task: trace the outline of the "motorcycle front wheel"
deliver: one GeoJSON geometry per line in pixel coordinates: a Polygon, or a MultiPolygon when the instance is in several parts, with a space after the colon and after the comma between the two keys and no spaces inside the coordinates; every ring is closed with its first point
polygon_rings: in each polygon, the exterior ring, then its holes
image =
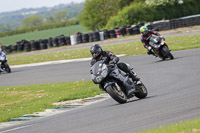
{"type": "Polygon", "coordinates": [[[136,90],[138,91],[135,93],[135,96],[140,99],[146,98],[146,97],[148,94],[148,92],[144,84],[143,83],[139,86],[138,86],[136,90]]]}
{"type": "Polygon", "coordinates": [[[113,85],[109,85],[106,89],[107,93],[116,101],[121,104],[128,102],[127,101],[127,97],[124,92],[120,89],[121,90],[117,89],[117,87],[114,83],[113,85]]]}
{"type": "Polygon", "coordinates": [[[7,73],[11,73],[11,70],[8,64],[6,63],[4,63],[5,70],[7,73]]]}
{"type": "Polygon", "coordinates": [[[166,54],[166,56],[170,58],[170,59],[174,59],[174,58],[169,49],[166,45],[165,47],[164,45],[163,50],[166,54]]]}

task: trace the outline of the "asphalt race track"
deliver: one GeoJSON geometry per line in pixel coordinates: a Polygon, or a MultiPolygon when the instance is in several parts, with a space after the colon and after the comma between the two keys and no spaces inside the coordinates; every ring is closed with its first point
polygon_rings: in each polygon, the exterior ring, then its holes
{"type": "MultiPolygon", "coordinates": [[[[175,51],[172,52],[176,59],[172,60],[160,61],[160,59],[146,55],[123,57],[119,58],[123,61],[128,63],[135,68],[135,72],[137,73],[148,89],[149,94],[147,98],[142,100],[139,100],[135,98],[131,99],[128,103],[120,105],[111,98],[102,102],[64,113],[44,118],[26,122],[22,124],[0,129],[0,133],[131,133],[151,128],[157,127],[187,120],[191,120],[195,118],[200,118],[200,49],[191,49],[193,50],[175,51]]],[[[90,80],[89,69],[89,61],[83,61],[85,62],[64,63],[66,64],[48,65],[13,69],[12,74],[0,74],[0,86],[10,86],[41,83],[74,81],[83,80],[90,80]]]]}

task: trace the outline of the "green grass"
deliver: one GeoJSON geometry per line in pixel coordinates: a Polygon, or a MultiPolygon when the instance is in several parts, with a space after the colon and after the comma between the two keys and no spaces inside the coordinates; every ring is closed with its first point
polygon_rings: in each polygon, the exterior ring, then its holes
{"type": "Polygon", "coordinates": [[[48,39],[50,37],[54,37],[58,36],[62,34],[66,36],[73,35],[73,34],[79,32],[86,33],[89,31],[86,28],[80,25],[75,25],[73,26],[63,27],[59,28],[44,30],[40,31],[36,31],[28,33],[20,34],[11,36],[3,37],[0,38],[0,41],[4,43],[3,44],[7,46],[7,45],[16,44],[16,42],[21,40],[24,39],[29,40],[27,41],[33,40],[44,39],[48,39]]]}
{"type": "Polygon", "coordinates": [[[83,98],[94,96],[102,93],[98,87],[93,82],[89,81],[76,81],[78,82],[57,83],[42,84],[34,85],[19,86],[13,87],[0,87],[0,122],[4,122],[9,121],[10,118],[19,117],[20,117],[25,114],[28,114],[40,111],[42,111],[45,109],[49,109],[55,107],[52,103],[60,101],[64,101],[69,100],[83,98]]]}
{"type": "Polygon", "coordinates": [[[166,126],[158,128],[153,129],[140,132],[137,133],[200,133],[200,120],[199,118],[194,120],[182,122],[181,123],[173,124],[166,126]]]}
{"type": "MultiPolygon", "coordinates": [[[[17,57],[9,58],[8,61],[9,64],[12,65],[26,64],[42,62],[60,60],[75,59],[80,58],[84,58],[91,57],[89,50],[89,48],[83,48],[85,49],[73,50],[68,50],[64,51],[47,53],[35,55],[30,55],[21,57],[17,57]]],[[[180,50],[196,48],[200,48],[200,34],[195,34],[197,35],[192,35],[182,36],[176,37],[166,38],[166,41],[169,46],[170,50],[174,51],[176,50],[180,50]]],[[[117,55],[120,54],[126,54],[126,56],[135,55],[146,54],[146,50],[141,43],[142,42],[132,42],[130,43],[120,44],[103,46],[103,49],[112,51],[113,53],[117,55]]]]}

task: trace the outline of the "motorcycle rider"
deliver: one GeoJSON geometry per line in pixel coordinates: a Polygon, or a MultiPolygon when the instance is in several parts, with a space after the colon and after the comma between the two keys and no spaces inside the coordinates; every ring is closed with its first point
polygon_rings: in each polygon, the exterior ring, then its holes
{"type": "Polygon", "coordinates": [[[148,29],[146,26],[143,26],[140,28],[140,32],[142,36],[141,37],[141,41],[144,46],[147,50],[147,54],[150,55],[151,54],[155,56],[156,57],[157,57],[156,54],[155,54],[151,51],[151,47],[149,45],[149,40],[151,39],[146,39],[153,34],[158,36],[161,37],[162,37],[160,33],[159,35],[159,33],[155,31],[149,30],[148,29]]]}
{"type": "MultiPolygon", "coordinates": [[[[118,68],[125,72],[126,73],[130,74],[129,75],[136,84],[139,85],[141,84],[140,78],[137,77],[136,74],[135,74],[129,69],[128,68],[127,64],[120,62],[122,63],[118,63],[119,61],[119,57],[115,56],[112,52],[108,51],[103,51],[102,47],[98,44],[94,44],[96,45],[91,46],[90,50],[92,57],[91,64],[91,68],[97,61],[101,60],[105,60],[103,61],[107,64],[117,64],[118,68]]],[[[128,95],[134,92],[133,88],[132,90],[128,90],[127,93],[128,95]]]]}
{"type": "MultiPolygon", "coordinates": [[[[0,59],[0,72],[1,72],[5,71],[1,68],[2,61],[0,59]]],[[[0,47],[0,57],[4,54],[5,54],[0,47]]]]}

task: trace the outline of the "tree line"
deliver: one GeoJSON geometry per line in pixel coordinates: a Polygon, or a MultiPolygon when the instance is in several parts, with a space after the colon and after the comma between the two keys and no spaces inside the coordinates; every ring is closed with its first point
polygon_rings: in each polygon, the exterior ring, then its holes
{"type": "Polygon", "coordinates": [[[90,30],[97,30],[110,29],[121,26],[126,25],[126,26],[131,25],[137,24],[143,22],[151,22],[164,19],[165,20],[177,18],[200,13],[200,0],[86,0],[83,11],[79,16],[80,23],[84,26],[85,26],[90,30]]]}

